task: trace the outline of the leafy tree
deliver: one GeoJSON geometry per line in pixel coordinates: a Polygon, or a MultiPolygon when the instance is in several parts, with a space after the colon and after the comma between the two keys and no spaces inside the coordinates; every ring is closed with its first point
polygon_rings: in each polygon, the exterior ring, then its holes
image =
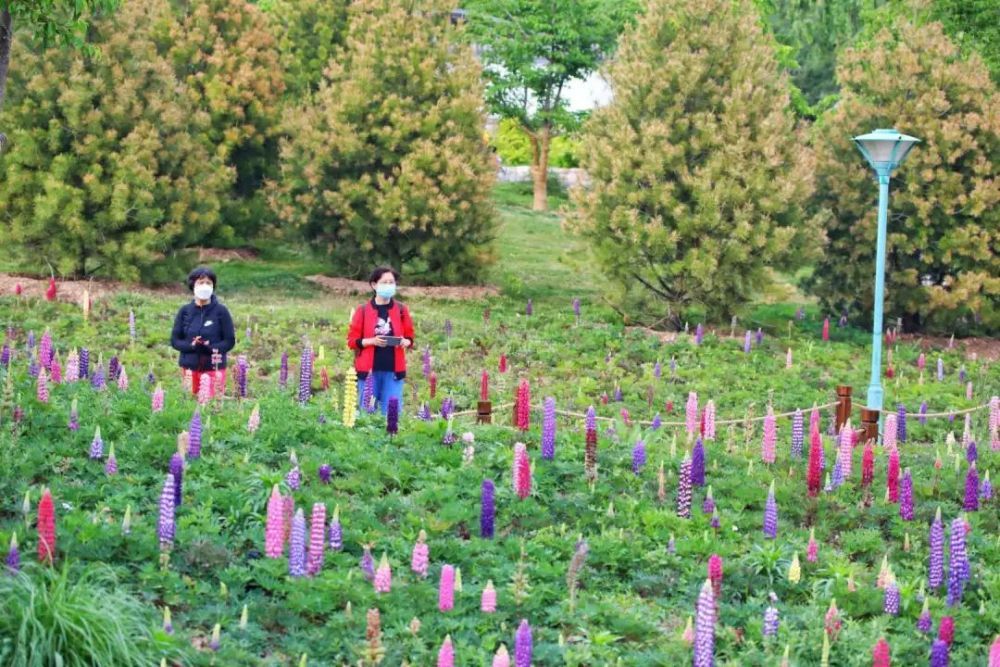
{"type": "MultiPolygon", "coordinates": [[[[14,41],[15,30],[22,29],[44,47],[55,44],[78,48],[84,46],[87,26],[92,14],[113,10],[118,6],[118,0],[49,0],[45,2],[34,0],[0,0],[0,112],[4,105],[9,71],[11,51],[14,41]]],[[[0,152],[4,148],[6,141],[5,135],[0,131],[0,152]]]]}
{"type": "Polygon", "coordinates": [[[487,99],[492,111],[503,117],[517,120],[527,135],[531,146],[535,210],[547,210],[546,184],[552,138],[561,132],[577,128],[580,118],[568,111],[563,89],[571,80],[585,77],[595,70],[612,50],[623,27],[634,15],[636,7],[632,0],[473,0],[467,4],[471,36],[479,46],[488,84],[487,99]]]}
{"type": "MultiPolygon", "coordinates": [[[[516,120],[507,118],[500,121],[495,140],[497,151],[504,166],[515,165],[530,165],[532,156],[531,143],[528,136],[516,120]]],[[[552,138],[549,157],[550,165],[554,167],[579,167],[579,159],[577,154],[579,150],[579,140],[574,136],[557,136],[552,138]]]]}
{"type": "Polygon", "coordinates": [[[323,78],[323,72],[337,49],[344,44],[347,29],[349,0],[274,0],[264,5],[266,10],[278,27],[276,31],[287,92],[293,100],[301,100],[308,94],[318,90],[323,78]]]}
{"type": "Polygon", "coordinates": [[[817,186],[812,205],[831,214],[828,248],[815,270],[813,289],[830,311],[846,309],[868,315],[872,309],[877,190],[871,171],[851,142],[851,137],[879,127],[895,127],[922,140],[892,178],[886,266],[886,316],[903,318],[904,329],[951,328],[958,318],[980,319],[995,332],[1000,325],[1000,186],[995,174],[1000,160],[1000,98],[980,57],[964,58],[937,22],[917,27],[902,18],[861,47],[843,52],[837,74],[842,90],[842,101],[823,120],[817,131],[817,186]]]}
{"type": "Polygon", "coordinates": [[[374,262],[390,262],[416,280],[450,282],[478,279],[491,258],[489,244],[493,236],[494,214],[490,200],[495,164],[483,138],[484,115],[478,62],[449,18],[451,4],[445,0],[418,0],[404,5],[394,0],[359,0],[351,4],[348,40],[332,59],[320,89],[303,104],[289,109],[283,124],[289,138],[281,143],[282,177],[272,188],[272,205],[280,221],[296,227],[308,240],[326,251],[337,269],[355,277],[364,276],[374,262]]]}
{"type": "Polygon", "coordinates": [[[11,76],[15,86],[4,116],[13,130],[11,148],[0,159],[4,177],[0,182],[0,242],[24,268],[44,272],[44,262],[51,262],[62,275],[110,277],[129,280],[163,277],[173,263],[163,262],[164,257],[203,240],[220,225],[220,204],[233,179],[221,156],[207,149],[199,137],[212,128],[209,114],[190,107],[190,97],[168,61],[158,53],[150,33],[155,22],[168,19],[169,7],[159,0],[131,0],[116,15],[95,21],[91,28],[92,53],[78,53],[54,48],[33,50],[18,42],[11,76]]]}
{"type": "Polygon", "coordinates": [[[665,309],[676,325],[688,306],[701,306],[715,319],[731,314],[771,281],[770,267],[784,267],[804,258],[800,246],[809,230],[801,208],[812,190],[811,164],[789,106],[788,84],[776,61],[774,45],[748,0],[651,0],[635,29],[627,32],[607,73],[615,96],[610,105],[595,112],[585,126],[582,155],[593,186],[574,195],[578,208],[568,225],[590,240],[600,264],[620,290],[619,296],[640,319],[657,320],[665,309]]]}

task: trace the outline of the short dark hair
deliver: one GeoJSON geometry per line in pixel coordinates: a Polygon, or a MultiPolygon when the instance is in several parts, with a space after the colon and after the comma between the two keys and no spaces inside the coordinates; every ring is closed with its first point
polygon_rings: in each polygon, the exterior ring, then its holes
{"type": "Polygon", "coordinates": [[[209,278],[213,285],[213,290],[217,285],[217,277],[213,270],[205,266],[200,266],[195,268],[188,274],[187,281],[187,285],[190,291],[193,291],[195,283],[198,279],[205,277],[209,278]]]}
{"type": "Polygon", "coordinates": [[[397,282],[400,278],[400,274],[392,268],[388,266],[377,266],[371,273],[369,279],[368,284],[377,283],[385,273],[391,273],[397,282]]]}

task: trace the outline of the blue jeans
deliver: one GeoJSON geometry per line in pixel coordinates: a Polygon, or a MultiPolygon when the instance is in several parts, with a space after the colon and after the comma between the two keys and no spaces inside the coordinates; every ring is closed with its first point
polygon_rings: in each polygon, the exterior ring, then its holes
{"type": "MultiPolygon", "coordinates": [[[[374,395],[382,414],[386,415],[389,399],[395,397],[398,402],[399,414],[402,414],[403,404],[403,392],[404,380],[397,380],[393,371],[373,371],[369,374],[374,377],[374,395]]],[[[358,395],[359,409],[364,410],[365,406],[363,405],[365,380],[358,380],[358,395]]]]}

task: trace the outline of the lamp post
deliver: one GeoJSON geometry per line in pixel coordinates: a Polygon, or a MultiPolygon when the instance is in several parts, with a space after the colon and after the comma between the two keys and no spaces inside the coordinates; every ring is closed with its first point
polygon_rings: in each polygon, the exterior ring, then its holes
{"type": "Polygon", "coordinates": [[[881,411],[883,402],[883,389],[881,383],[881,349],[883,329],[883,312],[887,217],[890,179],[892,171],[900,165],[914,145],[920,140],[903,134],[894,129],[877,129],[872,132],[852,138],[854,142],[876,173],[879,185],[878,219],[874,300],[874,313],[872,335],[872,353],[870,382],[867,393],[866,408],[881,411]]]}

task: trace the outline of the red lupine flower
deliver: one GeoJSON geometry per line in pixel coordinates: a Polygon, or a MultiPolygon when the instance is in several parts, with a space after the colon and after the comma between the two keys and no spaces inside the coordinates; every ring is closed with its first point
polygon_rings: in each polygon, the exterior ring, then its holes
{"type": "Polygon", "coordinates": [[[52,564],[56,550],[56,540],[54,506],[50,490],[45,488],[38,506],[37,530],[38,534],[38,560],[52,564]]]}

